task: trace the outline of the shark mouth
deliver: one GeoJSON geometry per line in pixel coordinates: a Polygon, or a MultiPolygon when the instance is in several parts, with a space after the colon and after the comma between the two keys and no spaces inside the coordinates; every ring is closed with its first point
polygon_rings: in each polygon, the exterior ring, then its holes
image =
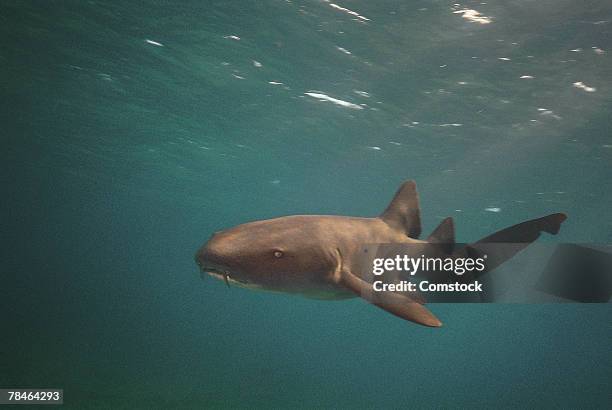
{"type": "Polygon", "coordinates": [[[244,287],[249,285],[248,281],[244,280],[240,280],[235,278],[231,276],[229,271],[221,269],[217,267],[209,267],[203,266],[201,269],[202,274],[207,273],[212,276],[216,278],[224,281],[228,288],[230,287],[230,283],[240,286],[244,287]]]}
{"type": "Polygon", "coordinates": [[[229,289],[230,285],[230,282],[229,282],[231,278],[228,271],[223,270],[216,268],[203,266],[201,269],[202,273],[207,273],[220,279],[222,278],[229,289]]]}

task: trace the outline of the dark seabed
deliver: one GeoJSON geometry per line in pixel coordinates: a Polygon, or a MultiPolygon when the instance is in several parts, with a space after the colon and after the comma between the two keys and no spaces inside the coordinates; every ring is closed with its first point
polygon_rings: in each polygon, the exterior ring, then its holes
{"type": "Polygon", "coordinates": [[[455,217],[459,241],[468,242],[515,223],[561,210],[570,215],[559,236],[541,238],[549,242],[608,243],[612,241],[611,185],[612,155],[612,3],[606,1],[526,0],[455,3],[447,1],[284,0],[248,1],[3,1],[0,7],[0,33],[2,269],[0,292],[0,387],[64,387],[66,408],[338,407],[345,408],[418,407],[541,407],[608,408],[612,400],[611,305],[434,305],[430,308],[446,325],[439,329],[424,328],[398,319],[359,300],[328,302],[228,288],[219,280],[201,280],[192,255],[215,230],[251,220],[290,214],[376,215],[384,209],[400,182],[411,177],[419,184],[426,235],[445,215],[455,217]]]}

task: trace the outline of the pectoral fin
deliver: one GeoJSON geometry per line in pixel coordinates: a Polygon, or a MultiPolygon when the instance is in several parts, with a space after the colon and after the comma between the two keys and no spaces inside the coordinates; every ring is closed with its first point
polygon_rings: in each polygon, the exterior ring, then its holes
{"type": "Polygon", "coordinates": [[[375,292],[370,284],[359,277],[349,272],[343,271],[341,275],[341,284],[359,296],[365,299],[375,305],[399,317],[425,326],[436,327],[442,326],[442,324],[427,308],[408,296],[393,292],[386,291],[382,292],[375,292]]]}

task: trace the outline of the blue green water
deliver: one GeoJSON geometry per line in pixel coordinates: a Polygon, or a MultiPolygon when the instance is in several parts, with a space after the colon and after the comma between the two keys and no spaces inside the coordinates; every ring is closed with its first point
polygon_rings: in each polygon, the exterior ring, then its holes
{"type": "Polygon", "coordinates": [[[446,215],[455,217],[458,241],[469,242],[513,223],[562,210],[570,216],[558,236],[544,241],[609,244],[612,239],[611,188],[612,5],[605,1],[499,1],[455,3],[447,1],[203,1],[129,1],[3,1],[0,7],[0,90],[2,283],[0,289],[0,387],[64,387],[67,408],[332,407],[336,408],[431,407],[608,407],[612,399],[611,305],[435,305],[431,309],[446,325],[438,330],[407,323],[359,300],[327,302],[227,288],[221,281],[201,280],[192,255],[215,230],[252,220],[291,214],[376,215],[384,209],[400,182],[411,177],[418,182],[426,234],[446,215]]]}

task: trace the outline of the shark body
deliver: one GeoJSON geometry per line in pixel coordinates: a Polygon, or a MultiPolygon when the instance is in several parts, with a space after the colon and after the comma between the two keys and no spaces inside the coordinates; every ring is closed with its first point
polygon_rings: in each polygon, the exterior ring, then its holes
{"type": "MultiPolygon", "coordinates": [[[[425,326],[438,327],[443,324],[425,307],[417,295],[398,292],[387,292],[372,298],[371,285],[357,272],[360,255],[364,244],[405,244],[431,246],[446,253],[453,252],[452,246],[455,238],[453,218],[446,218],[426,240],[420,240],[421,226],[419,200],[415,182],[410,180],[403,183],[386,209],[379,217],[369,218],[323,215],[295,215],[247,223],[216,233],[196,252],[195,260],[202,271],[227,283],[252,289],[299,294],[308,297],[322,299],[340,299],[360,297],[399,317],[425,326]]],[[[501,257],[491,269],[511,257],[539,237],[542,231],[556,234],[566,217],[562,212],[521,223],[490,235],[473,244],[477,248],[479,244],[509,242],[516,244],[508,254],[501,257]]]]}

